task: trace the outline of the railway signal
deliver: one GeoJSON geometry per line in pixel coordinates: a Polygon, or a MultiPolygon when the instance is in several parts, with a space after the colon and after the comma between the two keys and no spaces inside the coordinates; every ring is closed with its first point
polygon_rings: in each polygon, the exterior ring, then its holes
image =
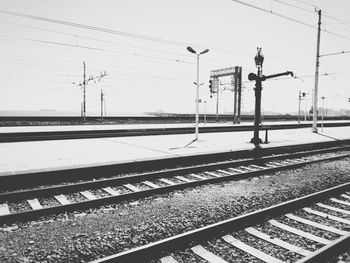
{"type": "Polygon", "coordinates": [[[214,93],[213,92],[212,80],[210,78],[209,83],[209,87],[210,93],[214,93]]]}

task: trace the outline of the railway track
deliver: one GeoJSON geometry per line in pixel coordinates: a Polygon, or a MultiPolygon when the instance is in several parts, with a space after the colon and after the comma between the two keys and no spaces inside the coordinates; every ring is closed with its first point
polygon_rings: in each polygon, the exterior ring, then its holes
{"type": "MultiPolygon", "coordinates": [[[[59,131],[18,132],[1,132],[0,142],[13,142],[32,141],[55,140],[78,139],[96,138],[117,137],[142,136],[155,135],[180,134],[188,134],[193,133],[194,127],[166,127],[164,128],[142,128],[120,129],[111,129],[89,130],[59,131]]],[[[234,126],[230,125],[226,126],[219,126],[217,127],[213,126],[199,127],[199,132],[203,133],[224,132],[253,131],[253,125],[242,125],[234,126]]],[[[306,128],[312,125],[308,123],[303,123],[301,124],[273,124],[266,126],[262,126],[260,130],[264,131],[268,130],[289,129],[306,128]]],[[[324,123],[324,127],[334,127],[349,126],[350,124],[346,122],[342,123],[338,123],[324,123]]]]}
{"type": "Polygon", "coordinates": [[[234,262],[266,262],[270,263],[293,262],[303,263],[318,262],[326,262],[331,258],[337,256],[350,247],[350,182],[338,186],[253,212],[178,235],[113,255],[93,261],[93,263],[146,262],[159,263],[200,262],[219,263],[234,262]]]}
{"type": "Polygon", "coordinates": [[[82,182],[72,183],[50,186],[43,186],[31,189],[13,191],[0,193],[0,223],[1,225],[34,220],[42,216],[78,211],[116,203],[127,200],[136,199],[190,187],[223,181],[243,179],[267,173],[278,171],[282,169],[290,169],[317,162],[334,160],[342,158],[350,157],[350,153],[342,151],[349,151],[349,146],[327,149],[257,158],[253,158],[237,161],[225,161],[216,163],[176,168],[131,175],[121,176],[116,176],[82,182]]]}

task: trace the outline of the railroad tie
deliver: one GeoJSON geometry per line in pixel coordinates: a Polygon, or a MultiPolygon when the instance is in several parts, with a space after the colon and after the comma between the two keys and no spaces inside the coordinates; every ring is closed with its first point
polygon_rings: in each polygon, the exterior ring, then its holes
{"type": "Polygon", "coordinates": [[[110,187],[105,187],[107,188],[102,188],[103,190],[113,196],[116,196],[121,194],[117,191],[110,187]]]}
{"type": "Polygon", "coordinates": [[[266,165],[265,163],[265,166],[271,168],[275,168],[279,166],[267,163],[266,165]]]}
{"type": "Polygon", "coordinates": [[[222,175],[211,172],[204,172],[205,174],[215,177],[222,177],[222,175]]]}
{"type": "Polygon", "coordinates": [[[327,205],[320,203],[315,204],[321,207],[326,208],[326,209],[338,212],[345,214],[350,215],[350,211],[348,210],[346,210],[342,209],[327,205]]]}
{"type": "Polygon", "coordinates": [[[349,202],[340,200],[336,198],[331,198],[330,200],[337,203],[348,206],[350,206],[350,203],[349,202]]]}
{"type": "Polygon", "coordinates": [[[260,169],[266,169],[266,167],[258,166],[260,165],[253,165],[255,164],[249,166],[255,168],[260,169]]]}
{"type": "Polygon", "coordinates": [[[152,188],[159,188],[160,186],[153,183],[149,181],[146,181],[142,182],[142,183],[152,188]]]}
{"type": "Polygon", "coordinates": [[[10,213],[9,209],[8,204],[4,203],[2,204],[0,204],[0,215],[5,215],[10,214],[10,213]]]}
{"type": "Polygon", "coordinates": [[[245,171],[235,168],[228,168],[229,170],[239,173],[244,173],[245,171]]]}
{"type": "Polygon", "coordinates": [[[190,174],[189,175],[196,178],[200,180],[205,180],[206,178],[202,176],[197,174],[192,173],[190,174]]]}
{"type": "Polygon", "coordinates": [[[134,192],[138,192],[142,190],[137,187],[133,185],[129,184],[126,184],[123,186],[134,192]]]}
{"type": "Polygon", "coordinates": [[[281,263],[284,262],[263,252],[246,244],[239,240],[235,238],[231,235],[226,235],[222,237],[223,240],[233,246],[257,258],[265,262],[270,263],[281,263]]]}
{"type": "Polygon", "coordinates": [[[326,231],[341,235],[345,235],[349,234],[349,232],[337,229],[337,228],[332,227],[321,224],[316,222],[299,217],[292,214],[286,214],[286,218],[287,217],[295,221],[318,228],[326,231]]]}
{"type": "Polygon", "coordinates": [[[93,193],[87,190],[85,191],[80,192],[83,196],[89,200],[94,200],[98,198],[94,195],[93,194],[93,193]]]}
{"type": "Polygon", "coordinates": [[[62,195],[56,195],[54,196],[57,201],[62,205],[66,205],[71,203],[70,202],[65,195],[61,194],[62,195]]]}
{"type": "Polygon", "coordinates": [[[345,219],[340,217],[334,216],[326,213],[320,212],[316,210],[314,210],[310,208],[303,208],[303,210],[311,214],[318,215],[318,216],[330,219],[334,221],[340,222],[345,224],[350,225],[350,220],[345,219]]]}
{"type": "Polygon", "coordinates": [[[171,256],[168,256],[164,257],[160,259],[161,263],[178,263],[178,261],[177,261],[171,256]]]}
{"type": "Polygon", "coordinates": [[[35,199],[31,199],[27,200],[32,209],[35,210],[41,209],[43,208],[41,204],[40,203],[36,197],[35,199]]]}
{"type": "Polygon", "coordinates": [[[177,177],[177,179],[182,181],[185,182],[193,182],[193,181],[182,176],[175,176],[176,179],[177,177]]]}
{"type": "Polygon", "coordinates": [[[350,199],[350,196],[345,194],[340,195],[344,198],[349,199],[350,199]]]}
{"type": "Polygon", "coordinates": [[[287,250],[294,252],[303,256],[308,256],[312,254],[312,251],[307,250],[297,246],[293,245],[278,238],[273,238],[270,236],[264,233],[259,231],[256,229],[252,227],[248,227],[250,228],[246,228],[245,231],[252,235],[253,235],[256,237],[281,247],[287,250]]]}
{"type": "Polygon", "coordinates": [[[161,178],[158,180],[169,185],[176,185],[176,183],[167,179],[163,178],[161,178]]]}
{"type": "Polygon", "coordinates": [[[204,259],[210,263],[229,263],[216,255],[207,250],[203,247],[199,245],[192,247],[191,249],[195,254],[204,259]]]}
{"type": "Polygon", "coordinates": [[[281,162],[271,161],[270,164],[277,166],[282,166],[283,164],[281,162]]]}
{"type": "Polygon", "coordinates": [[[314,241],[325,245],[331,243],[331,240],[325,239],[312,234],[287,225],[279,222],[275,220],[269,220],[268,222],[272,225],[286,231],[314,241]]]}
{"type": "Polygon", "coordinates": [[[245,166],[241,168],[248,170],[249,171],[256,171],[256,169],[250,168],[252,167],[245,166]]]}
{"type": "Polygon", "coordinates": [[[218,169],[217,171],[226,175],[235,175],[236,173],[229,172],[221,169],[218,169]]]}

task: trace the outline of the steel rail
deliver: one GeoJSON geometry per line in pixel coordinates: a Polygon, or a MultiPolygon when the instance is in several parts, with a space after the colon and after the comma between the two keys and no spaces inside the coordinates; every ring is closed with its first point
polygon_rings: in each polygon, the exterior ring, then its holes
{"type": "MultiPolygon", "coordinates": [[[[182,167],[149,172],[133,175],[100,179],[96,179],[91,181],[68,184],[69,185],[61,185],[32,189],[15,191],[0,193],[0,201],[16,201],[20,199],[28,198],[33,196],[38,197],[44,197],[48,195],[53,195],[53,193],[58,192],[61,194],[68,193],[82,188],[87,189],[97,188],[106,185],[113,185],[117,186],[127,182],[128,183],[138,182],[142,180],[149,180],[161,177],[169,177],[174,174],[192,173],[218,169],[233,166],[240,166],[252,164],[260,164],[274,160],[284,160],[288,158],[297,158],[304,157],[315,154],[319,154],[350,149],[350,146],[343,146],[341,147],[334,147],[326,149],[319,149],[310,151],[284,154],[264,157],[252,158],[241,160],[224,161],[215,163],[190,166],[188,167],[182,167]]],[[[278,169],[286,169],[301,166],[308,163],[301,163],[299,164],[293,164],[277,168],[278,169]]],[[[271,167],[262,171],[267,172],[275,171],[271,167]]],[[[336,158],[340,158],[347,157],[347,153],[336,158]]],[[[2,183],[6,186],[6,181],[2,183]]],[[[323,159],[319,160],[323,162],[323,159]]]]}
{"type": "Polygon", "coordinates": [[[13,173],[1,174],[0,179],[0,191],[8,191],[15,189],[34,187],[40,182],[41,185],[58,184],[64,181],[68,182],[73,180],[94,180],[100,178],[104,175],[118,172],[127,173],[139,173],[145,171],[168,169],[178,167],[191,166],[206,163],[220,162],[224,160],[255,158],[276,154],[289,153],[343,146],[350,145],[350,140],[338,140],[332,141],[304,144],[300,144],[283,146],[276,146],[257,149],[253,149],[233,151],[217,151],[195,155],[185,156],[174,156],[170,157],[136,161],[132,160],[124,163],[111,163],[95,165],[89,165],[78,167],[68,167],[63,169],[49,168],[44,170],[23,172],[24,173],[13,173]]]}
{"type": "MultiPolygon", "coordinates": [[[[34,220],[43,216],[47,216],[66,212],[70,212],[87,209],[94,208],[101,206],[132,199],[136,199],[159,194],[167,193],[171,191],[189,187],[193,187],[209,183],[215,183],[223,181],[227,181],[237,179],[247,178],[259,175],[263,173],[267,173],[289,168],[293,168],[317,162],[335,160],[341,158],[350,157],[350,154],[343,154],[341,155],[335,156],[314,160],[310,160],[300,163],[295,163],[277,167],[271,167],[264,169],[246,172],[218,177],[205,179],[196,181],[179,183],[174,185],[165,186],[157,188],[128,193],[115,196],[104,197],[96,199],[56,206],[21,212],[7,214],[0,216],[0,224],[8,224],[16,222],[21,222],[30,220],[34,220]]],[[[143,181],[147,180],[141,176],[135,176],[135,179],[140,177],[143,181]]]]}
{"type": "MultiPolygon", "coordinates": [[[[335,256],[340,254],[350,247],[350,234],[344,236],[325,246],[315,252],[309,256],[304,258],[297,262],[300,263],[316,263],[325,262],[325,260],[328,260],[335,256]]],[[[341,262],[343,261],[338,261],[341,262]]]]}
{"type": "MultiPolygon", "coordinates": [[[[172,251],[185,248],[192,242],[198,242],[221,236],[223,233],[231,231],[237,231],[246,227],[260,223],[268,218],[281,216],[287,211],[293,211],[309,205],[321,199],[344,192],[350,189],[350,183],[347,183],[334,187],[315,193],[311,194],[256,211],[230,219],[213,224],[204,227],[171,237],[123,252],[92,261],[91,263],[107,263],[138,262],[144,261],[156,258],[161,253],[172,251]]],[[[348,245],[350,240],[349,237],[343,241],[348,245]]],[[[322,261],[314,261],[318,263],[322,261]]]]}

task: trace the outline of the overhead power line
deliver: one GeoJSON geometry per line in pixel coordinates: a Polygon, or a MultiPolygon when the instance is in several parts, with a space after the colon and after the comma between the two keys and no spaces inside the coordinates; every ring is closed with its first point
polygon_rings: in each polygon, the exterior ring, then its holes
{"type": "Polygon", "coordinates": [[[0,9],[0,13],[14,16],[26,18],[51,23],[59,24],[67,26],[80,28],[106,33],[123,36],[133,38],[156,42],[166,44],[180,46],[185,47],[191,45],[199,47],[209,48],[218,52],[223,53],[233,53],[228,50],[221,49],[216,47],[214,47],[193,43],[188,43],[160,38],[137,34],[130,33],[101,27],[87,25],[73,22],[55,19],[38,16],[31,15],[15,12],[0,9]]]}
{"type": "Polygon", "coordinates": [[[298,0],[294,0],[292,1],[298,2],[311,7],[316,8],[318,8],[316,6],[305,1],[298,0]]]}
{"type": "Polygon", "coordinates": [[[299,6],[293,5],[295,4],[290,4],[280,0],[271,0],[273,1],[284,5],[298,9],[306,12],[313,13],[314,13],[314,10],[310,10],[305,8],[303,8],[299,6]]]}
{"type": "Polygon", "coordinates": [[[0,20],[0,23],[3,23],[17,26],[22,27],[29,28],[42,31],[54,33],[62,35],[69,36],[76,38],[91,40],[110,44],[128,47],[135,49],[135,48],[140,49],[161,53],[189,57],[191,56],[187,55],[186,55],[174,52],[161,50],[152,48],[147,48],[135,45],[128,44],[116,42],[114,41],[106,40],[98,38],[83,36],[78,34],[68,33],[60,31],[44,28],[35,26],[25,25],[18,23],[9,22],[0,20]]]}
{"type": "MultiPolygon", "coordinates": [[[[30,19],[38,20],[48,22],[61,24],[76,27],[80,27],[86,29],[101,31],[107,33],[115,34],[120,35],[126,35],[132,37],[138,38],[164,43],[182,46],[195,45],[195,46],[209,48],[219,53],[228,54],[233,54],[242,56],[242,52],[238,51],[226,50],[221,48],[201,45],[202,44],[190,44],[182,42],[175,41],[162,39],[134,34],[108,29],[80,24],[64,21],[48,18],[29,15],[8,11],[0,9],[0,13],[4,13],[4,14],[22,17],[30,19]]],[[[146,50],[154,51],[160,53],[165,53],[177,55],[186,56],[185,55],[167,51],[162,51],[149,48],[132,45],[123,44],[112,41],[105,40],[96,38],[67,33],[49,29],[26,25],[25,26],[17,23],[5,22],[5,23],[41,30],[56,33],[74,37],[78,37],[91,40],[120,45],[133,47],[134,48],[138,48],[146,50]]],[[[181,62],[180,60],[176,62],[181,62]]]]}
{"type": "Polygon", "coordinates": [[[174,45],[178,45],[185,46],[189,44],[187,43],[169,40],[153,37],[142,35],[129,33],[121,31],[110,29],[99,27],[82,24],[66,21],[54,19],[43,17],[31,15],[24,14],[10,11],[2,10],[0,10],[0,13],[16,16],[21,17],[37,20],[43,21],[45,22],[59,24],[73,27],[77,27],[90,30],[113,34],[120,35],[133,38],[141,39],[158,42],[174,45]]]}
{"type": "MultiPolygon", "coordinates": [[[[285,15],[274,12],[271,10],[266,9],[247,3],[243,2],[239,0],[231,0],[234,2],[250,7],[266,13],[274,15],[291,21],[314,29],[317,29],[317,27],[311,24],[286,16],[285,15]]],[[[350,40],[350,37],[345,36],[325,29],[320,29],[323,31],[334,35],[344,39],[350,40]]]]}
{"type": "Polygon", "coordinates": [[[127,53],[114,50],[93,47],[74,44],[63,43],[61,42],[51,41],[36,39],[18,37],[3,35],[0,34],[0,37],[8,38],[12,38],[18,40],[34,42],[46,44],[49,44],[63,46],[79,48],[105,52],[118,53],[118,52],[127,55],[131,55],[133,56],[159,60],[175,62],[177,63],[194,64],[194,62],[192,62],[176,59],[171,59],[152,56],[150,56],[134,53],[127,53]]]}
{"type": "Polygon", "coordinates": [[[326,17],[333,19],[343,24],[348,24],[345,26],[349,26],[350,21],[338,18],[334,16],[327,12],[323,12],[326,13],[326,17]]]}
{"type": "Polygon", "coordinates": [[[315,28],[313,29],[317,28],[316,26],[306,23],[290,17],[271,11],[273,10],[268,10],[251,4],[243,2],[239,0],[231,0],[234,2],[256,9],[260,11],[266,12],[266,13],[270,14],[286,19],[294,22],[297,23],[301,24],[308,27],[315,28]]]}
{"type": "Polygon", "coordinates": [[[329,56],[341,54],[350,53],[350,51],[340,51],[342,52],[337,52],[331,53],[320,55],[320,57],[329,56]]]}

